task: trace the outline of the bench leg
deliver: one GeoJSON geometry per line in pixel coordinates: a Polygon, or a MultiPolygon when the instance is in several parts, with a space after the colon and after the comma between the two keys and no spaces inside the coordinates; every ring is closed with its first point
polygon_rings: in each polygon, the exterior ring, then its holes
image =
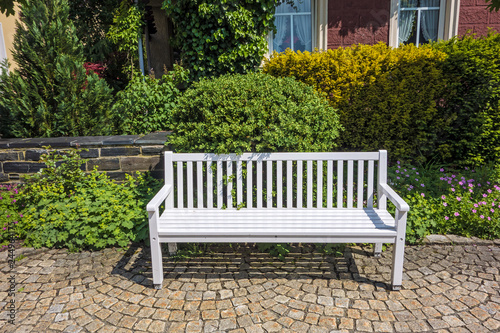
{"type": "Polygon", "coordinates": [[[381,243],[375,243],[374,246],[374,257],[381,257],[382,247],[383,244],[381,243]]]}
{"type": "Polygon", "coordinates": [[[174,255],[177,251],[177,243],[168,243],[168,250],[170,255],[174,255]]]}
{"type": "Polygon", "coordinates": [[[392,281],[392,290],[400,290],[402,285],[403,269],[404,255],[405,241],[401,238],[397,238],[395,245],[394,243],[393,256],[392,281]]]}
{"type": "Polygon", "coordinates": [[[163,264],[162,259],[161,244],[157,238],[152,237],[151,242],[151,256],[153,275],[153,282],[155,289],[161,289],[163,280],[163,264]]]}

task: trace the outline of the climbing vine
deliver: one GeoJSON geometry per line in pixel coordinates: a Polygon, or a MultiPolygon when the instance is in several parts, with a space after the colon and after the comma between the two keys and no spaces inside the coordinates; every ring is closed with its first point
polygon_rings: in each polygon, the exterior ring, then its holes
{"type": "MultiPolygon", "coordinates": [[[[284,0],[246,0],[240,1],[218,0],[164,0],[163,8],[172,20],[175,30],[173,45],[180,49],[182,63],[189,69],[193,79],[209,76],[217,76],[228,73],[246,73],[252,71],[260,65],[267,48],[266,37],[269,31],[274,30],[274,16],[275,6],[284,0]]],[[[291,0],[285,2],[292,4],[291,0]]]]}

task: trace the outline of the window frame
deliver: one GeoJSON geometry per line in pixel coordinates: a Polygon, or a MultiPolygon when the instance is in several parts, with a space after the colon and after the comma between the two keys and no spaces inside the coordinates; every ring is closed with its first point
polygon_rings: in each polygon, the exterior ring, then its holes
{"type": "MultiPolygon", "coordinates": [[[[314,52],[315,49],[322,50],[327,50],[328,30],[328,0],[311,0],[311,47],[314,52]]],[[[268,48],[265,57],[268,58],[273,52],[273,33],[274,32],[270,31],[267,37],[268,44],[268,48]]]]}
{"type": "MultiPolygon", "coordinates": [[[[458,34],[458,20],[460,5],[460,0],[440,0],[439,12],[438,35],[438,40],[449,40],[458,34]]],[[[389,46],[394,47],[399,47],[398,38],[398,19],[400,11],[400,0],[391,0],[391,6],[390,10],[391,14],[389,25],[389,46]]]]}

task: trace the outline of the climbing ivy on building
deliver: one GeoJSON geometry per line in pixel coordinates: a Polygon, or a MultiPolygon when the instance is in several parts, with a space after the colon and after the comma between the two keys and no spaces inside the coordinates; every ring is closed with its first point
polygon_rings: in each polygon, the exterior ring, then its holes
{"type": "MultiPolygon", "coordinates": [[[[210,76],[217,76],[228,73],[246,73],[252,71],[260,65],[267,48],[266,36],[274,27],[274,16],[275,6],[285,0],[246,0],[240,1],[218,0],[202,0],[198,1],[186,0],[164,0],[163,7],[167,14],[173,21],[175,32],[172,45],[180,49],[182,64],[189,69],[193,79],[210,76]]],[[[287,0],[287,4],[294,2],[287,0]]]]}

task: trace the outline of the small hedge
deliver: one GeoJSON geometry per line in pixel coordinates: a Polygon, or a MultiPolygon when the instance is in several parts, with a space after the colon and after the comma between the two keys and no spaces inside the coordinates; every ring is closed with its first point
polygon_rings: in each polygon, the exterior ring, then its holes
{"type": "Polygon", "coordinates": [[[177,151],[194,152],[232,153],[278,151],[331,151],[336,146],[335,142],[341,129],[338,115],[325,98],[314,91],[312,87],[289,78],[275,78],[269,75],[259,73],[226,75],[213,79],[206,79],[196,83],[180,97],[172,115],[175,126],[169,141],[177,151]]]}
{"type": "Polygon", "coordinates": [[[436,128],[442,127],[436,103],[442,96],[448,79],[443,75],[441,65],[445,58],[445,54],[426,46],[417,47],[410,45],[393,49],[381,43],[373,46],[359,45],[349,48],[341,48],[324,52],[305,53],[288,51],[281,54],[274,53],[270,60],[266,61],[262,71],[277,77],[293,77],[299,81],[309,84],[319,91],[327,94],[331,106],[339,110],[342,125],[347,129],[338,140],[343,150],[369,150],[388,149],[393,159],[407,159],[419,156],[421,161],[435,153],[436,128]]]}
{"type": "Polygon", "coordinates": [[[491,161],[500,161],[500,35],[490,31],[487,36],[468,35],[460,38],[454,38],[448,41],[434,44],[433,48],[448,55],[443,64],[443,72],[448,78],[444,101],[440,102],[439,113],[442,119],[446,119],[448,123],[440,133],[440,143],[438,149],[440,155],[445,161],[456,162],[466,165],[481,165],[491,161]]]}

